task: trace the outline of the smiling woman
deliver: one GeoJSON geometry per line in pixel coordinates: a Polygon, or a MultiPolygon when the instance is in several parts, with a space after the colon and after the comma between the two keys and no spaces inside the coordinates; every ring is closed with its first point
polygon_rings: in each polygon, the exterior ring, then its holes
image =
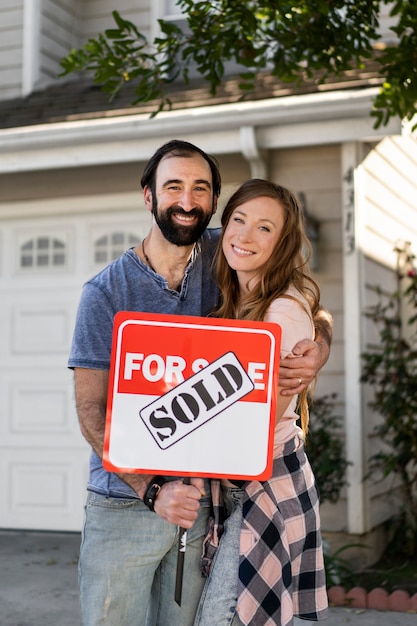
{"type": "Polygon", "coordinates": [[[270,257],[280,238],[284,223],[284,211],[278,200],[266,196],[259,198],[255,198],[245,202],[233,211],[223,236],[223,252],[230,267],[236,271],[240,289],[242,293],[249,291],[251,285],[251,281],[259,278],[258,271],[270,257]]]}
{"type": "MultiPolygon", "coordinates": [[[[315,622],[327,618],[327,597],[320,525],[318,494],[313,473],[304,451],[304,439],[308,425],[307,391],[303,389],[299,398],[282,396],[278,387],[274,434],[272,475],[265,481],[254,480],[246,481],[222,480],[222,498],[215,495],[221,492],[212,480],[213,508],[213,528],[217,528],[216,512],[223,502],[228,516],[224,525],[224,532],[204,590],[194,626],[229,625],[262,626],[266,623],[277,626],[293,623],[295,615],[315,622]],[[296,423],[301,416],[301,429],[296,423]]],[[[306,246],[302,208],[296,197],[284,187],[262,179],[251,179],[239,187],[226,204],[221,220],[222,232],[217,253],[217,277],[222,299],[217,316],[276,323],[281,327],[280,358],[295,357],[293,349],[301,339],[314,337],[313,318],[319,308],[319,288],[310,275],[304,253],[306,246]]],[[[216,547],[218,540],[210,531],[204,544],[216,547]]],[[[206,553],[203,572],[208,572],[213,554],[206,553]]]]}

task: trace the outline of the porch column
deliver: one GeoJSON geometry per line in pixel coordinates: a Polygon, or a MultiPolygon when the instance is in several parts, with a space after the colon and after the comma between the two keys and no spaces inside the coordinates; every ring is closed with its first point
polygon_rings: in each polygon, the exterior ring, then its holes
{"type": "Polygon", "coordinates": [[[347,531],[352,534],[363,534],[366,529],[364,474],[364,437],[361,387],[360,383],[361,365],[363,310],[363,293],[362,274],[363,254],[361,244],[361,226],[360,203],[361,192],[360,175],[357,168],[360,156],[360,145],[356,142],[343,143],[341,148],[342,186],[343,270],[344,314],[344,358],[345,380],[345,413],[346,455],[351,464],[347,470],[347,531]]]}

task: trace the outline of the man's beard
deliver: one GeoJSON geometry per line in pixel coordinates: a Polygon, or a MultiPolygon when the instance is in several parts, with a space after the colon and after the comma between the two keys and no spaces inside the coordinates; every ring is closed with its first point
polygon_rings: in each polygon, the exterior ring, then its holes
{"type": "Polygon", "coordinates": [[[158,213],[158,208],[154,200],[152,211],[154,218],[164,237],[171,243],[178,246],[186,246],[196,243],[207,227],[213,213],[208,215],[198,206],[187,212],[180,207],[175,205],[171,206],[161,213],[158,213]],[[193,226],[179,225],[171,220],[174,213],[198,218],[197,223],[193,226]]]}

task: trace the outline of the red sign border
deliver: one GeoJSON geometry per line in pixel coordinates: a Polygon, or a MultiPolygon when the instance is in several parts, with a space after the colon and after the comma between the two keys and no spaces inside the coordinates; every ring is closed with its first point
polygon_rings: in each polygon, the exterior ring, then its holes
{"type": "Polygon", "coordinates": [[[121,311],[115,314],[114,320],[106,413],[103,459],[103,466],[107,471],[130,474],[142,474],[191,477],[197,475],[201,477],[258,480],[267,480],[271,475],[272,471],[275,422],[273,418],[275,411],[279,372],[281,332],[281,328],[277,323],[243,320],[237,320],[218,318],[125,311],[121,311]],[[244,474],[229,474],[210,472],[194,472],[149,468],[124,468],[113,465],[109,458],[111,426],[115,376],[117,361],[117,350],[119,343],[119,329],[124,323],[130,321],[165,325],[187,326],[193,325],[200,326],[216,326],[224,328],[235,328],[262,331],[273,336],[275,343],[273,354],[269,355],[273,365],[270,404],[271,411],[268,438],[268,448],[265,468],[260,474],[255,476],[244,474]]]}

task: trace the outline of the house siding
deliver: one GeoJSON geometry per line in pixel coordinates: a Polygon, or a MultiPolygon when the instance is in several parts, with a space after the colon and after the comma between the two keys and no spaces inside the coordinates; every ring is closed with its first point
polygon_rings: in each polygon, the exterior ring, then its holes
{"type": "Polygon", "coordinates": [[[78,44],[76,34],[79,30],[80,24],[78,7],[80,3],[69,0],[43,0],[42,4],[40,22],[40,48],[39,52],[40,56],[39,79],[37,86],[45,86],[56,79],[60,69],[60,61],[68,52],[72,48],[78,44]]]}
{"type": "MultiPolygon", "coordinates": [[[[3,0],[0,10],[0,100],[5,100],[21,96],[43,88],[54,82],[61,70],[60,61],[73,48],[78,48],[85,44],[90,37],[95,37],[98,33],[115,26],[112,14],[116,4],[111,0],[33,0],[30,5],[22,0],[3,0]]],[[[144,0],[120,0],[117,4],[117,9],[123,17],[134,22],[146,36],[150,31],[150,4],[144,0]]]]}
{"type": "MultiPolygon", "coordinates": [[[[363,215],[363,232],[361,242],[364,256],[363,269],[364,301],[364,312],[379,300],[374,287],[381,288],[383,296],[388,296],[398,288],[396,273],[397,256],[394,250],[397,245],[407,241],[412,242],[412,250],[417,254],[417,146],[409,137],[385,137],[364,160],[359,169],[363,180],[363,190],[361,208],[363,215]]],[[[366,482],[369,501],[367,512],[367,528],[372,528],[387,520],[399,506],[398,493],[394,486],[398,483],[392,475],[383,481],[377,481],[375,476],[366,482]]],[[[380,423],[381,418],[369,405],[373,397],[372,388],[368,385],[363,385],[364,407],[364,454],[366,461],[380,449],[380,442],[374,428],[380,423]]],[[[363,328],[363,351],[375,351],[380,347],[379,330],[371,319],[364,317],[363,328]]]]}
{"type": "MultiPolygon", "coordinates": [[[[116,6],[113,0],[31,0],[30,4],[22,0],[3,0],[0,9],[0,100],[5,100],[24,95],[43,88],[55,81],[58,74],[61,70],[60,61],[72,48],[78,48],[85,44],[88,39],[115,25],[111,12],[116,8],[123,17],[133,22],[146,37],[153,38],[157,33],[156,18],[163,17],[163,2],[151,3],[146,0],[119,0],[116,6]]],[[[394,21],[389,15],[390,5],[381,7],[380,30],[383,41],[393,41],[394,35],[389,28],[394,21]]]]}
{"type": "Polygon", "coordinates": [[[3,0],[0,9],[0,99],[3,100],[21,95],[21,81],[23,58],[23,0],[3,0]]]}
{"type": "Polygon", "coordinates": [[[134,23],[137,27],[145,36],[149,36],[151,3],[144,0],[120,0],[116,3],[112,0],[85,0],[82,4],[81,25],[82,30],[80,32],[79,45],[83,45],[89,37],[96,37],[98,32],[102,32],[108,28],[115,28],[115,23],[111,13],[116,9],[122,17],[134,23]]]}

